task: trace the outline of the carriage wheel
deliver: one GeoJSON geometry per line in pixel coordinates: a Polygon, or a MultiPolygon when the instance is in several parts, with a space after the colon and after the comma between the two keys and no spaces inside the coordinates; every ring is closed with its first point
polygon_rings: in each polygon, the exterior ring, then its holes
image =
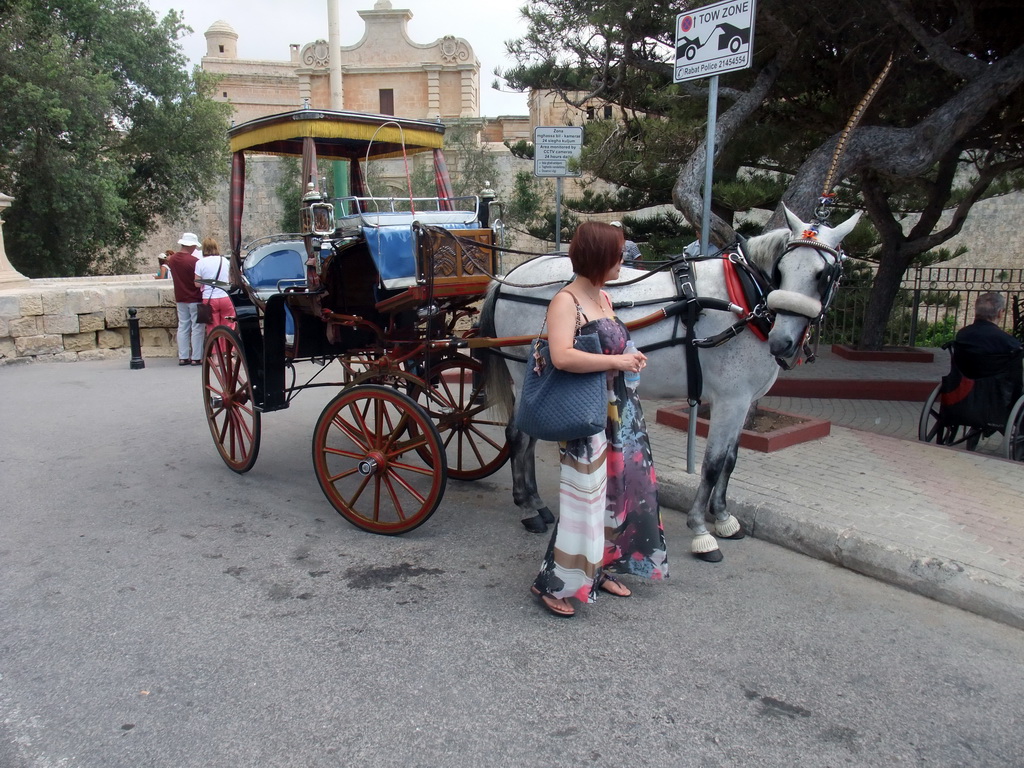
{"type": "Polygon", "coordinates": [[[312,448],[314,468],[320,486],[335,509],[351,523],[369,532],[394,535],[412,530],[427,520],[439,504],[445,489],[447,470],[440,436],[426,413],[411,398],[395,389],[379,385],[363,385],[349,388],[333,399],[319,416],[314,434],[312,448]]]}
{"type": "Polygon", "coordinates": [[[226,465],[236,473],[246,473],[254,464],[259,453],[261,430],[261,415],[255,406],[248,364],[238,333],[225,326],[216,326],[206,336],[202,371],[204,407],[212,436],[219,452],[226,465]]]}
{"type": "Polygon", "coordinates": [[[1003,449],[1005,457],[1015,461],[1024,461],[1024,397],[1020,397],[1011,410],[1006,428],[1003,449]]]}
{"type": "Polygon", "coordinates": [[[426,377],[431,389],[418,392],[418,401],[434,421],[442,438],[446,454],[449,477],[465,481],[481,479],[494,473],[505,464],[509,456],[509,449],[505,432],[506,421],[496,414],[479,385],[482,368],[480,361],[464,356],[459,356],[442,362],[432,368],[426,377]]]}
{"type": "Polygon", "coordinates": [[[942,420],[939,400],[941,384],[932,391],[923,408],[919,422],[918,440],[949,446],[966,444],[967,450],[975,450],[982,436],[982,430],[960,424],[948,424],[942,420]]]}

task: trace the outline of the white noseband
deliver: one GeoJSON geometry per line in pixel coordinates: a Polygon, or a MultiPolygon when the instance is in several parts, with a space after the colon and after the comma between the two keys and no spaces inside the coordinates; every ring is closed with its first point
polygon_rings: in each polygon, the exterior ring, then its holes
{"type": "Polygon", "coordinates": [[[793,291],[775,290],[769,293],[767,297],[767,307],[776,312],[788,312],[804,316],[813,319],[820,315],[822,308],[820,300],[793,291]]]}

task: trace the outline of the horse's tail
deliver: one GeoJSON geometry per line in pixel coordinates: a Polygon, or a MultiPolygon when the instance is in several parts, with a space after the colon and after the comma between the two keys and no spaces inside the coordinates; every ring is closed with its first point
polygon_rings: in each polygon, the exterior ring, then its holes
{"type": "MultiPolygon", "coordinates": [[[[483,358],[483,387],[491,404],[499,410],[506,418],[510,419],[514,409],[515,394],[513,390],[511,377],[504,357],[495,349],[482,348],[483,358]]],[[[501,284],[493,280],[489,287],[481,309],[479,321],[479,333],[481,337],[496,337],[495,316],[496,306],[501,284]]]]}

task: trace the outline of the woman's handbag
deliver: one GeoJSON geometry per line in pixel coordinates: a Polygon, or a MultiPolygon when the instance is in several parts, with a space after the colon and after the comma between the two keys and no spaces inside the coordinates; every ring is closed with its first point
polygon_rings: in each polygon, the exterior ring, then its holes
{"type": "MultiPolygon", "coordinates": [[[[538,337],[531,346],[532,358],[528,360],[516,416],[516,427],[534,438],[551,441],[564,441],[586,437],[602,432],[606,428],[608,409],[606,374],[602,371],[590,373],[573,373],[557,369],[551,361],[548,342],[538,337]]],[[[603,354],[597,333],[579,334],[579,310],[577,306],[577,334],[574,340],[575,349],[594,354],[603,354]]]]}
{"type": "MultiPolygon", "coordinates": [[[[197,305],[197,322],[206,325],[213,323],[213,312],[212,307],[205,299],[197,305]]],[[[218,282],[223,265],[223,257],[218,267],[218,271],[214,282],[218,282]]],[[[211,289],[211,297],[213,292],[211,289]]]]}

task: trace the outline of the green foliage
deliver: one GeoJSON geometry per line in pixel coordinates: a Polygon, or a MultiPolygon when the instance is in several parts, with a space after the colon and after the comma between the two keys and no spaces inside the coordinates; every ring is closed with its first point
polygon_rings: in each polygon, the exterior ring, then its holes
{"type": "Polygon", "coordinates": [[[535,148],[533,143],[525,140],[519,140],[513,143],[507,140],[503,143],[509,150],[513,156],[519,159],[534,160],[535,148]]]}
{"type": "Polygon", "coordinates": [[[682,253],[683,249],[698,238],[692,228],[688,226],[682,215],[675,211],[666,211],[643,217],[623,216],[622,223],[626,238],[637,243],[645,260],[666,260],[682,253]]]}
{"type": "Polygon", "coordinates": [[[956,313],[954,313],[934,323],[922,321],[918,325],[916,337],[916,345],[924,347],[940,347],[945,343],[953,340],[958,330],[956,313]]]}
{"type": "Polygon", "coordinates": [[[291,157],[282,157],[277,159],[282,169],[281,179],[275,189],[275,194],[282,206],[282,212],[279,224],[279,231],[285,233],[297,233],[301,231],[300,214],[301,200],[303,193],[301,181],[301,164],[298,159],[291,157]]]}
{"type": "Polygon", "coordinates": [[[16,198],[5,218],[5,239],[11,264],[28,277],[69,276],[129,268],[129,251],[140,243],[157,218],[179,216],[198,200],[207,200],[227,169],[226,129],[230,106],[212,100],[214,81],[199,71],[188,73],[177,40],[187,29],[174,11],[159,21],[141,0],[9,0],[0,4],[0,188],[16,198]]]}
{"type": "Polygon", "coordinates": [[[496,184],[499,171],[494,155],[483,147],[478,138],[480,127],[479,121],[471,120],[460,120],[446,126],[444,142],[444,149],[454,194],[458,196],[477,195],[485,186],[484,181],[496,184]]]}
{"type": "MultiPolygon", "coordinates": [[[[543,182],[535,178],[531,172],[523,170],[516,173],[513,184],[513,189],[507,201],[504,219],[507,225],[520,231],[530,233],[539,230],[544,230],[544,206],[547,195],[547,191],[543,182]]],[[[553,225],[549,231],[553,233],[553,225]]]]}

